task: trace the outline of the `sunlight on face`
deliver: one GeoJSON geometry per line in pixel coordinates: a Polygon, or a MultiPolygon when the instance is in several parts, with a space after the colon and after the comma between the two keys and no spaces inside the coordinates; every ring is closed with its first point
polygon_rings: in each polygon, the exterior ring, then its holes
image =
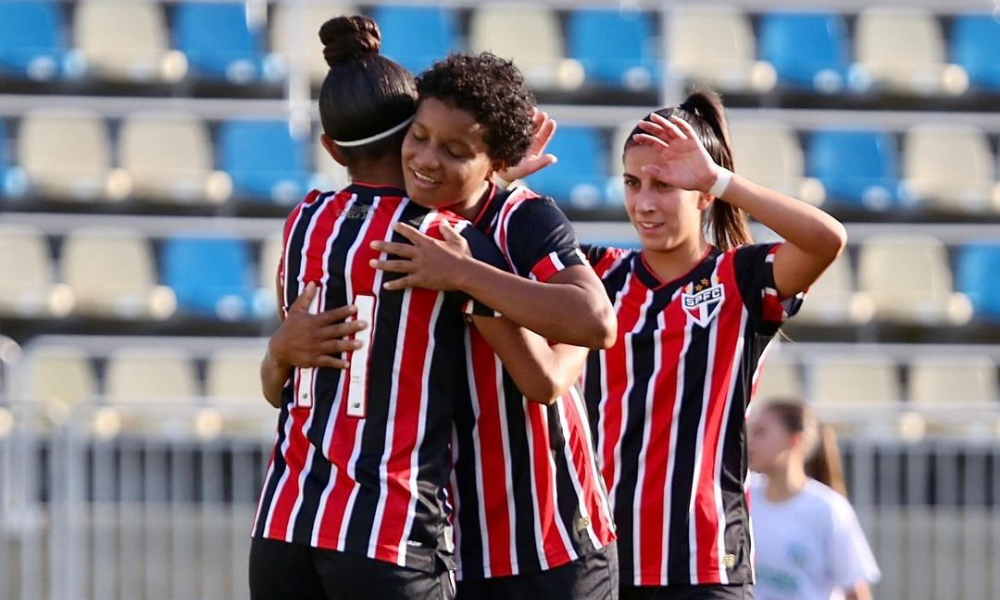
{"type": "Polygon", "coordinates": [[[453,207],[459,212],[463,205],[475,204],[485,190],[486,182],[491,173],[491,164],[484,139],[485,129],[469,113],[435,98],[422,100],[402,147],[402,162],[407,193],[417,203],[430,208],[453,207]]]}
{"type": "Polygon", "coordinates": [[[669,251],[701,235],[701,219],[702,211],[699,205],[702,196],[700,192],[683,190],[656,179],[641,170],[644,165],[664,166],[664,161],[654,149],[643,145],[633,145],[624,152],[624,200],[626,211],[633,226],[636,230],[644,249],[655,251],[669,251]]]}

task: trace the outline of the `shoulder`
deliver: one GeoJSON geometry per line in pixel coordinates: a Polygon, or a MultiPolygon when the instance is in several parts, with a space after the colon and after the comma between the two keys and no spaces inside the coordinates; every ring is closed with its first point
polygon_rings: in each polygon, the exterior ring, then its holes
{"type": "Polygon", "coordinates": [[[839,522],[847,518],[853,518],[854,511],[848,499],[824,484],[811,478],[807,483],[803,493],[807,494],[815,508],[820,511],[834,522],[839,522]]]}

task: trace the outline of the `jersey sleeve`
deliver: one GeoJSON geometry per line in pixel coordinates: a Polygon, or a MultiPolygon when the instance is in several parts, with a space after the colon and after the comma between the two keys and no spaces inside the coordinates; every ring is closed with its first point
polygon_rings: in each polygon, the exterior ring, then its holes
{"type": "Polygon", "coordinates": [[[581,251],[599,278],[603,279],[609,270],[631,251],[623,249],[606,247],[586,244],[581,246],[581,251]]]}
{"type": "Polygon", "coordinates": [[[581,252],[574,228],[559,208],[549,198],[533,198],[524,201],[507,215],[502,215],[501,234],[504,249],[516,274],[545,282],[557,273],[571,266],[585,265],[587,261],[581,252]]]}
{"type": "Polygon", "coordinates": [[[841,589],[850,589],[860,582],[871,584],[878,582],[881,576],[880,570],[854,511],[845,498],[832,506],[832,534],[831,563],[833,570],[833,582],[841,589]]]}
{"type": "MultiPolygon", "coordinates": [[[[500,251],[491,239],[487,237],[466,221],[458,221],[453,224],[468,244],[470,252],[476,259],[506,272],[510,272],[509,266],[500,251]]],[[[450,296],[460,303],[463,312],[468,315],[495,317],[500,315],[496,311],[482,303],[473,299],[463,292],[452,292],[450,296]]],[[[439,230],[435,229],[433,233],[433,237],[441,238],[439,230]]]]}
{"type": "Polygon", "coordinates": [[[781,243],[772,244],[754,244],[741,247],[735,250],[734,268],[740,293],[751,317],[763,334],[775,334],[782,323],[799,311],[805,296],[804,291],[784,300],[779,298],[774,279],[773,266],[774,257],[781,243]]]}

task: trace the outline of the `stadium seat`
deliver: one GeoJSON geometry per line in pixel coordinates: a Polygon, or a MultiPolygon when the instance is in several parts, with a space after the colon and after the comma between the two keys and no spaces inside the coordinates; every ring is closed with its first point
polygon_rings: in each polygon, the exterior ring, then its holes
{"type": "Polygon", "coordinates": [[[312,155],[314,176],[310,187],[327,191],[339,190],[349,185],[351,180],[346,168],[331,157],[320,141],[321,130],[315,138],[312,147],[312,155]]]}
{"type": "Polygon", "coordinates": [[[902,398],[900,379],[896,364],[890,359],[881,354],[865,355],[856,354],[816,357],[810,361],[807,372],[811,402],[820,407],[833,407],[864,404],[869,405],[891,405],[899,402],[902,398]]]}
{"type": "Polygon", "coordinates": [[[51,80],[64,75],[79,75],[82,66],[77,55],[67,51],[66,34],[61,5],[47,0],[28,1],[18,0],[0,0],[0,75],[39,80],[51,80]]]}
{"type": "Polygon", "coordinates": [[[842,93],[847,86],[850,63],[847,27],[843,17],[837,13],[816,11],[790,12],[774,11],[763,15],[760,27],[760,58],[771,63],[775,67],[779,84],[829,94],[842,93]]]}
{"type": "Polygon", "coordinates": [[[193,403],[201,396],[192,357],[186,351],[165,347],[141,347],[127,346],[113,352],[108,356],[104,381],[105,396],[109,402],[117,404],[131,404],[148,402],[193,403]]]}
{"type": "Polygon", "coordinates": [[[148,242],[140,233],[120,227],[95,227],[75,230],[64,238],[61,256],[61,279],[71,287],[75,295],[78,312],[86,316],[128,319],[165,319],[172,315],[176,307],[176,300],[172,290],[158,285],[152,253],[148,242]]]}
{"type": "Polygon", "coordinates": [[[658,59],[652,15],[646,12],[603,8],[581,8],[573,11],[569,17],[567,33],[568,55],[581,63],[587,81],[602,85],[639,91],[649,89],[658,84],[662,68],[658,59]]]}
{"type": "Polygon", "coordinates": [[[973,87],[994,92],[1000,91],[1000,22],[990,13],[959,14],[953,19],[950,39],[952,59],[965,70],[973,87]]]}
{"type": "Polygon", "coordinates": [[[217,402],[249,401],[260,402],[263,398],[261,388],[259,370],[265,347],[259,348],[225,348],[214,351],[208,358],[205,385],[205,395],[210,401],[217,402]]]}
{"type": "Polygon", "coordinates": [[[802,308],[795,318],[796,322],[830,325],[849,324],[862,325],[871,321],[875,313],[875,306],[873,300],[867,293],[856,291],[849,255],[845,252],[833,262],[814,284],[810,287],[802,308]]]}
{"type": "Polygon", "coordinates": [[[803,152],[795,133],[788,125],[780,122],[754,121],[743,120],[732,123],[730,130],[736,169],[743,176],[755,182],[803,200],[813,205],[821,205],[825,198],[825,189],[817,179],[804,177],[805,163],[803,152]]]}
{"type": "Polygon", "coordinates": [[[1000,211],[1000,184],[995,180],[996,174],[994,161],[987,138],[981,129],[972,125],[951,124],[947,125],[921,124],[913,127],[908,131],[904,141],[903,172],[907,188],[916,200],[924,201],[941,210],[975,212],[1000,211]]]}
{"type": "Polygon", "coordinates": [[[213,150],[207,126],[198,116],[182,113],[148,113],[130,116],[122,125],[119,140],[119,163],[131,176],[134,195],[136,199],[188,203],[220,203],[229,198],[232,192],[232,181],[226,173],[213,171],[213,150]]]}
{"type": "Polygon", "coordinates": [[[82,403],[94,401],[98,395],[97,378],[89,355],[81,349],[67,346],[42,345],[37,347],[29,353],[27,360],[27,369],[24,393],[29,400],[40,403],[49,408],[50,414],[63,418],[69,416],[69,411],[82,403]]]}
{"type": "Polygon", "coordinates": [[[44,232],[40,228],[24,225],[0,224],[0,316],[11,317],[62,317],[71,312],[74,305],[74,296],[69,287],[55,282],[55,268],[44,232]]]}
{"type": "Polygon", "coordinates": [[[852,79],[856,88],[863,89],[869,86],[894,92],[924,96],[931,95],[961,95],[968,87],[968,76],[961,66],[945,63],[945,48],[941,30],[933,13],[927,8],[875,6],[863,9],[858,16],[854,32],[856,64],[852,68],[852,79]]]}
{"type": "Polygon", "coordinates": [[[380,5],[375,7],[372,18],[378,23],[382,33],[382,53],[416,74],[430,67],[434,61],[444,58],[450,53],[458,50],[458,26],[455,12],[450,8],[439,6],[396,5],[380,5]]]}
{"type": "Polygon", "coordinates": [[[911,362],[909,369],[909,397],[912,402],[922,405],[946,407],[950,405],[977,405],[995,406],[998,396],[997,364],[987,356],[943,355],[916,356],[911,362]]]}
{"type": "Polygon", "coordinates": [[[898,151],[894,138],[888,132],[876,130],[821,129],[813,132],[810,138],[807,155],[807,174],[819,180],[824,187],[827,201],[831,203],[877,211],[887,210],[893,207],[901,197],[898,179],[898,151]]]}
{"type": "Polygon", "coordinates": [[[73,26],[75,43],[86,60],[88,74],[107,80],[145,82],[175,82],[181,80],[187,72],[187,60],[183,54],[170,49],[169,33],[162,5],[154,2],[134,2],[124,3],[114,0],[89,0],[77,4],[73,26]]]}
{"type": "Polygon", "coordinates": [[[803,391],[802,380],[798,365],[788,360],[768,357],[765,361],[757,382],[753,402],[758,406],[763,403],[778,399],[798,399],[803,398],[803,391]]]}
{"type": "MultiPolygon", "coordinates": [[[[323,51],[324,47],[319,37],[319,30],[323,23],[336,16],[360,14],[355,7],[344,4],[285,2],[275,3],[270,32],[271,50],[286,63],[286,69],[291,77],[296,69],[303,69],[313,86],[319,86],[327,76],[328,68],[323,51]]],[[[414,37],[409,33],[405,39],[410,39],[414,37]]]]}
{"type": "Polygon", "coordinates": [[[166,240],[162,250],[163,282],[173,290],[180,311],[187,314],[212,317],[227,321],[246,319],[257,314],[257,286],[252,282],[253,270],[246,244],[242,239],[219,237],[174,236],[166,240]]]}
{"type": "Polygon", "coordinates": [[[967,244],[960,247],[957,258],[956,271],[957,286],[960,291],[968,296],[971,301],[977,316],[1000,322],[1000,251],[1000,243],[990,243],[984,242],[967,244]]]}
{"type": "Polygon", "coordinates": [[[670,68],[676,76],[686,80],[707,85],[724,93],[766,93],[774,88],[776,81],[775,69],[769,62],[756,60],[756,42],[749,17],[741,9],[726,5],[681,4],[673,6],[670,13],[667,37],[669,45],[670,68]]]}
{"type": "Polygon", "coordinates": [[[527,178],[529,187],[540,194],[553,197],[561,206],[581,210],[600,208],[604,197],[604,189],[607,184],[608,176],[605,168],[608,162],[604,155],[604,149],[597,130],[578,126],[565,126],[559,128],[546,150],[559,158],[557,163],[527,178]]]}
{"type": "Polygon", "coordinates": [[[524,74],[526,81],[533,89],[571,91],[580,87],[584,78],[583,69],[579,62],[565,57],[563,36],[558,18],[554,10],[549,7],[536,4],[480,4],[473,11],[469,28],[469,48],[474,53],[489,51],[501,57],[512,60],[524,74]]]}
{"type": "Polygon", "coordinates": [[[230,120],[221,125],[218,141],[218,165],[232,180],[234,193],[237,197],[260,201],[272,201],[279,204],[292,205],[300,201],[308,190],[308,186],[311,175],[306,165],[306,149],[302,143],[291,136],[288,121],[230,120]]]}
{"type": "Polygon", "coordinates": [[[261,47],[261,32],[250,22],[249,7],[243,3],[227,2],[182,2],[177,5],[174,16],[173,35],[174,47],[185,54],[189,67],[189,72],[196,77],[239,84],[248,84],[264,80],[274,81],[284,76],[284,72],[278,67],[274,59],[266,56],[261,47]]]}
{"type": "Polygon", "coordinates": [[[105,121],[98,113],[82,110],[42,109],[26,114],[21,122],[17,144],[19,162],[31,193],[63,200],[93,200],[97,199],[120,200],[129,194],[131,187],[130,177],[123,171],[112,168],[112,149],[105,121]]]}
{"type": "Polygon", "coordinates": [[[953,291],[951,271],[945,246],[935,238],[923,235],[883,234],[870,237],[862,243],[859,256],[859,289],[870,294],[875,303],[877,320],[907,324],[940,325],[964,325],[972,317],[972,306],[967,296],[953,291]]]}

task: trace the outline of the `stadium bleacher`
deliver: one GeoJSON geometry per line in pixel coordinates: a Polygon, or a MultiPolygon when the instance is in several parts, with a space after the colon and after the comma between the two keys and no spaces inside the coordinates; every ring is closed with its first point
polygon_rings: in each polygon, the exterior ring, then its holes
{"type": "MultiPolygon", "coordinates": [[[[0,333],[13,339],[0,341],[0,460],[37,426],[37,445],[61,426],[76,446],[59,447],[93,471],[51,470],[46,477],[82,477],[67,494],[90,501],[111,469],[131,456],[146,478],[160,459],[184,475],[189,453],[201,453],[199,492],[218,506],[243,501],[224,518],[192,517],[178,529],[222,533],[198,542],[207,556],[217,542],[226,581],[205,573],[160,581],[129,560],[145,560],[139,544],[104,566],[93,556],[44,582],[5,577],[5,558],[32,535],[60,537],[6,509],[33,496],[0,473],[0,598],[32,598],[46,585],[70,598],[125,597],[180,597],[198,576],[206,597],[244,597],[242,553],[274,420],[257,389],[259,358],[277,317],[274,287],[282,219],[309,188],[337,189],[349,179],[321,146],[314,99],[327,71],[316,31],[329,16],[359,11],[373,16],[383,28],[383,53],[417,72],[450,51],[491,50],[516,60],[542,104],[561,124],[550,149],[560,162],[526,180],[534,189],[552,196],[577,225],[583,242],[635,245],[622,205],[621,149],[636,120],[653,107],[676,103],[689,85],[708,84],[722,91],[729,107],[737,172],[827,210],[847,224],[850,247],[809,291],[808,301],[766,360],[756,397],[803,396],[844,433],[853,495],[887,573],[878,597],[936,600],[1000,595],[1000,581],[979,576],[999,553],[976,545],[977,528],[1000,532],[993,512],[1000,503],[1000,54],[1000,10],[970,1],[940,6],[925,0],[870,7],[859,1],[839,0],[818,9],[805,0],[714,3],[487,2],[334,4],[284,1],[0,0],[0,333]],[[929,539],[963,548],[969,562],[953,572],[936,567],[940,551],[929,539]],[[907,566],[900,539],[934,546],[907,566]],[[954,538],[938,538],[951,517],[967,520],[954,538]]],[[[177,522],[129,520],[127,509],[113,519],[115,535],[177,522]]],[[[107,497],[127,505],[123,474],[107,497]]],[[[84,521],[101,543],[96,508],[84,521]]],[[[181,540],[174,561],[188,560],[181,540]]]]}

